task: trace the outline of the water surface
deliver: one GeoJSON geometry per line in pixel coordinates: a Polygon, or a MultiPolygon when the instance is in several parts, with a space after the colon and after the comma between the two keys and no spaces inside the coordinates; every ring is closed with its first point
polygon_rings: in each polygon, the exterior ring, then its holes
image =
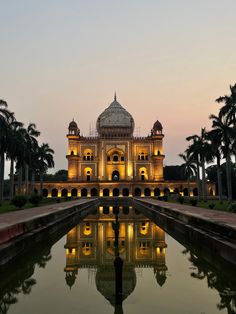
{"type": "Polygon", "coordinates": [[[130,207],[119,207],[119,230],[118,250],[114,247],[115,239],[115,217],[113,207],[100,208],[96,214],[87,217],[53,245],[49,242],[42,244],[6,268],[5,272],[1,273],[0,294],[0,313],[16,314],[39,313],[94,313],[98,314],[111,313],[140,313],[151,314],[156,313],[195,314],[236,313],[236,281],[234,269],[222,269],[218,272],[215,266],[207,263],[189,248],[187,249],[166,233],[157,225],[130,207]],[[118,252],[123,261],[122,292],[122,304],[116,304],[114,259],[118,252]]]}

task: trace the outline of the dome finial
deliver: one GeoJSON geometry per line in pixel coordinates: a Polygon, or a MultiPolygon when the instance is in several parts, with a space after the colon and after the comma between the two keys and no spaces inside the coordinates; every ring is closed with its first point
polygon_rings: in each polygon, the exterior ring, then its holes
{"type": "Polygon", "coordinates": [[[114,96],[114,101],[117,101],[116,90],[114,96]]]}

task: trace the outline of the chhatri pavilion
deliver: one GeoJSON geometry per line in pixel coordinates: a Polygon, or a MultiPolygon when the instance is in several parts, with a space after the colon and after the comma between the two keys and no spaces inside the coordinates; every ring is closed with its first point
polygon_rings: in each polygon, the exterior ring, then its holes
{"type": "MultiPolygon", "coordinates": [[[[97,136],[89,137],[82,136],[78,125],[74,120],[69,124],[67,137],[68,139],[68,152],[66,157],[68,161],[68,178],[67,182],[48,182],[44,183],[43,195],[47,197],[62,197],[71,196],[76,197],[107,196],[157,196],[166,194],[172,192],[181,193],[188,196],[188,185],[186,181],[165,181],[163,175],[163,163],[165,156],[163,150],[163,139],[164,137],[162,124],[158,121],[154,123],[148,135],[144,137],[138,137],[134,136],[134,130],[135,124],[132,115],[117,101],[116,94],[113,101],[99,116],[96,123],[97,136]]],[[[198,191],[195,182],[190,182],[190,196],[197,195],[198,191]]],[[[207,183],[207,193],[212,196],[215,192],[214,184],[207,183]]]]}

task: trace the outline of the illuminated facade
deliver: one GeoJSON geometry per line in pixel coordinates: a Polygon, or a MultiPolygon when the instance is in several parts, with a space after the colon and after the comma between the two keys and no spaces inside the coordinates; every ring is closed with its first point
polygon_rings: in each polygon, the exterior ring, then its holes
{"type": "MultiPolygon", "coordinates": [[[[74,120],[69,124],[67,137],[68,139],[68,151],[66,157],[68,161],[68,182],[53,182],[44,184],[43,195],[50,197],[64,197],[69,196],[76,197],[107,196],[157,196],[167,194],[171,192],[182,193],[187,196],[189,186],[190,188],[190,196],[197,195],[197,188],[195,182],[190,182],[190,186],[186,181],[164,181],[163,174],[163,161],[165,156],[163,150],[163,139],[164,137],[162,124],[157,120],[146,137],[136,137],[133,135],[134,129],[134,118],[118,102],[115,95],[113,102],[100,115],[97,120],[96,126],[97,130],[97,136],[91,137],[85,137],[81,135],[80,130],[77,124],[74,120]]],[[[207,184],[207,193],[214,195],[215,189],[214,184],[207,184]]]]}
{"type": "Polygon", "coordinates": [[[164,156],[162,143],[163,139],[162,128],[161,124],[157,121],[154,125],[149,136],[142,138],[133,136],[134,126],[134,121],[132,117],[117,101],[115,96],[114,100],[110,105],[97,119],[97,127],[98,137],[82,137],[78,128],[76,122],[72,121],[69,126],[68,141],[68,182],[76,182],[91,185],[91,182],[97,182],[102,195],[107,186],[120,188],[117,196],[122,195],[122,190],[126,188],[127,196],[133,193],[133,184],[145,184],[145,182],[163,182],[163,162],[164,156]]]}
{"type": "MultiPolygon", "coordinates": [[[[66,265],[65,269],[66,275],[66,282],[70,287],[74,284],[80,268],[95,269],[94,275],[96,282],[97,288],[109,301],[114,292],[111,290],[114,289],[114,265],[113,265],[115,254],[114,244],[115,238],[114,232],[112,226],[114,219],[114,207],[100,207],[98,214],[89,216],[82,222],[68,233],[65,246],[66,252],[66,265]]],[[[167,269],[166,262],[166,251],[167,245],[165,241],[165,232],[147,218],[130,207],[119,207],[119,254],[124,262],[124,273],[123,278],[124,294],[128,295],[134,290],[136,283],[136,273],[134,269],[151,268],[158,284],[161,286],[166,282],[166,273],[167,269]]]]}

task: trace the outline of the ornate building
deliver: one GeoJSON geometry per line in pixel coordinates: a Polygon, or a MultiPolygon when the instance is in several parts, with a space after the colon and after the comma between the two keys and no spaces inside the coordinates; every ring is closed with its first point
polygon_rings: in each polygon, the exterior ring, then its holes
{"type": "MultiPolygon", "coordinates": [[[[157,196],[172,192],[188,194],[188,187],[187,182],[183,181],[174,182],[164,181],[163,174],[163,162],[164,158],[163,145],[163,139],[164,137],[162,124],[157,120],[146,137],[136,137],[133,135],[135,123],[132,115],[124,108],[120,104],[115,96],[113,102],[100,115],[97,120],[96,126],[97,130],[97,136],[91,137],[85,137],[81,135],[80,130],[77,124],[74,120],[69,124],[67,137],[68,139],[68,153],[66,157],[68,161],[68,182],[49,183],[45,184],[43,192],[44,196],[72,196],[76,197],[85,196],[157,196]]],[[[197,190],[195,182],[190,182],[190,191],[191,195],[197,195],[197,190]]],[[[208,184],[208,193],[214,193],[214,187],[208,184]]]]}

